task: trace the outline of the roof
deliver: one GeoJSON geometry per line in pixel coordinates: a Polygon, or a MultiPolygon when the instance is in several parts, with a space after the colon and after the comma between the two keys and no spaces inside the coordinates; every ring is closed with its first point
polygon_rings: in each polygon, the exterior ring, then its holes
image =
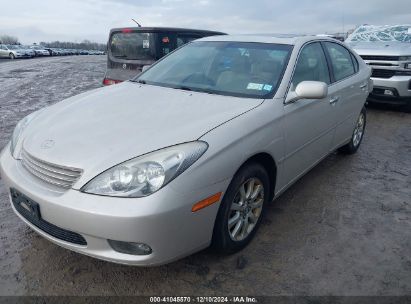
{"type": "Polygon", "coordinates": [[[119,31],[123,31],[121,30],[128,29],[134,31],[147,31],[158,32],[165,31],[172,32],[176,31],[181,32],[198,32],[214,34],[226,35],[225,33],[221,32],[208,30],[198,29],[181,28],[169,27],[124,27],[120,28],[114,28],[110,30],[110,32],[119,31]]]}

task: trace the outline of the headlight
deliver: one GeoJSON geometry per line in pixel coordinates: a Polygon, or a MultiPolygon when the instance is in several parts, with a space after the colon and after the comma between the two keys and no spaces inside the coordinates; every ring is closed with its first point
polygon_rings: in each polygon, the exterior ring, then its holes
{"type": "Polygon", "coordinates": [[[207,143],[200,141],[195,141],[170,147],[146,154],[115,166],[99,175],[82,187],[81,191],[92,194],[121,197],[142,197],[147,196],[159,190],[183,172],[202,156],[208,147],[207,143]]]}
{"type": "Polygon", "coordinates": [[[400,56],[399,59],[399,61],[411,61],[411,56],[400,56]]]}
{"type": "Polygon", "coordinates": [[[10,147],[11,153],[13,156],[17,144],[19,140],[21,134],[26,127],[35,116],[37,116],[40,111],[37,111],[30,114],[21,120],[16,126],[14,130],[12,135],[10,147]]]}

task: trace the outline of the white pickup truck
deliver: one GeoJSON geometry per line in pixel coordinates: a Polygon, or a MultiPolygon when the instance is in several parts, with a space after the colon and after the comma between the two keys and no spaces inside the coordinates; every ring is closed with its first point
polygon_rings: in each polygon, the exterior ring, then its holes
{"type": "Polygon", "coordinates": [[[411,111],[411,25],[383,26],[376,26],[366,25],[358,27],[347,39],[346,43],[352,47],[372,69],[372,79],[374,84],[374,88],[367,99],[371,102],[382,103],[388,103],[403,106],[406,111],[411,111]]]}

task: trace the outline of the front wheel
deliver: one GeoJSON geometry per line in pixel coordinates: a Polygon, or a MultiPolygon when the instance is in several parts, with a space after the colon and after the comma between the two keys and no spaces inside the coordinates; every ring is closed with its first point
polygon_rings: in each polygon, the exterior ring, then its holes
{"type": "Polygon", "coordinates": [[[10,53],[9,56],[10,59],[13,60],[15,59],[15,55],[12,53],[10,53]]]}
{"type": "Polygon", "coordinates": [[[254,236],[260,224],[264,209],[269,197],[269,177],[264,167],[257,163],[252,163],[245,166],[238,171],[234,177],[227,190],[222,201],[215,223],[213,235],[212,247],[222,253],[233,253],[239,251],[249,243],[254,236]]]}
{"type": "Polygon", "coordinates": [[[365,130],[366,122],[366,110],[364,106],[359,116],[354,130],[351,138],[350,142],[339,149],[340,152],[347,154],[352,154],[356,153],[362,141],[365,130]]]}

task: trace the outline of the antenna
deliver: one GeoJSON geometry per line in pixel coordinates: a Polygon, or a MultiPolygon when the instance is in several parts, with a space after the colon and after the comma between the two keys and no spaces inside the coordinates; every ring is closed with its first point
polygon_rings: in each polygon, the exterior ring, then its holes
{"type": "Polygon", "coordinates": [[[142,27],[140,23],[138,23],[135,19],[131,18],[131,20],[135,22],[138,26],[138,27],[142,27]]]}

